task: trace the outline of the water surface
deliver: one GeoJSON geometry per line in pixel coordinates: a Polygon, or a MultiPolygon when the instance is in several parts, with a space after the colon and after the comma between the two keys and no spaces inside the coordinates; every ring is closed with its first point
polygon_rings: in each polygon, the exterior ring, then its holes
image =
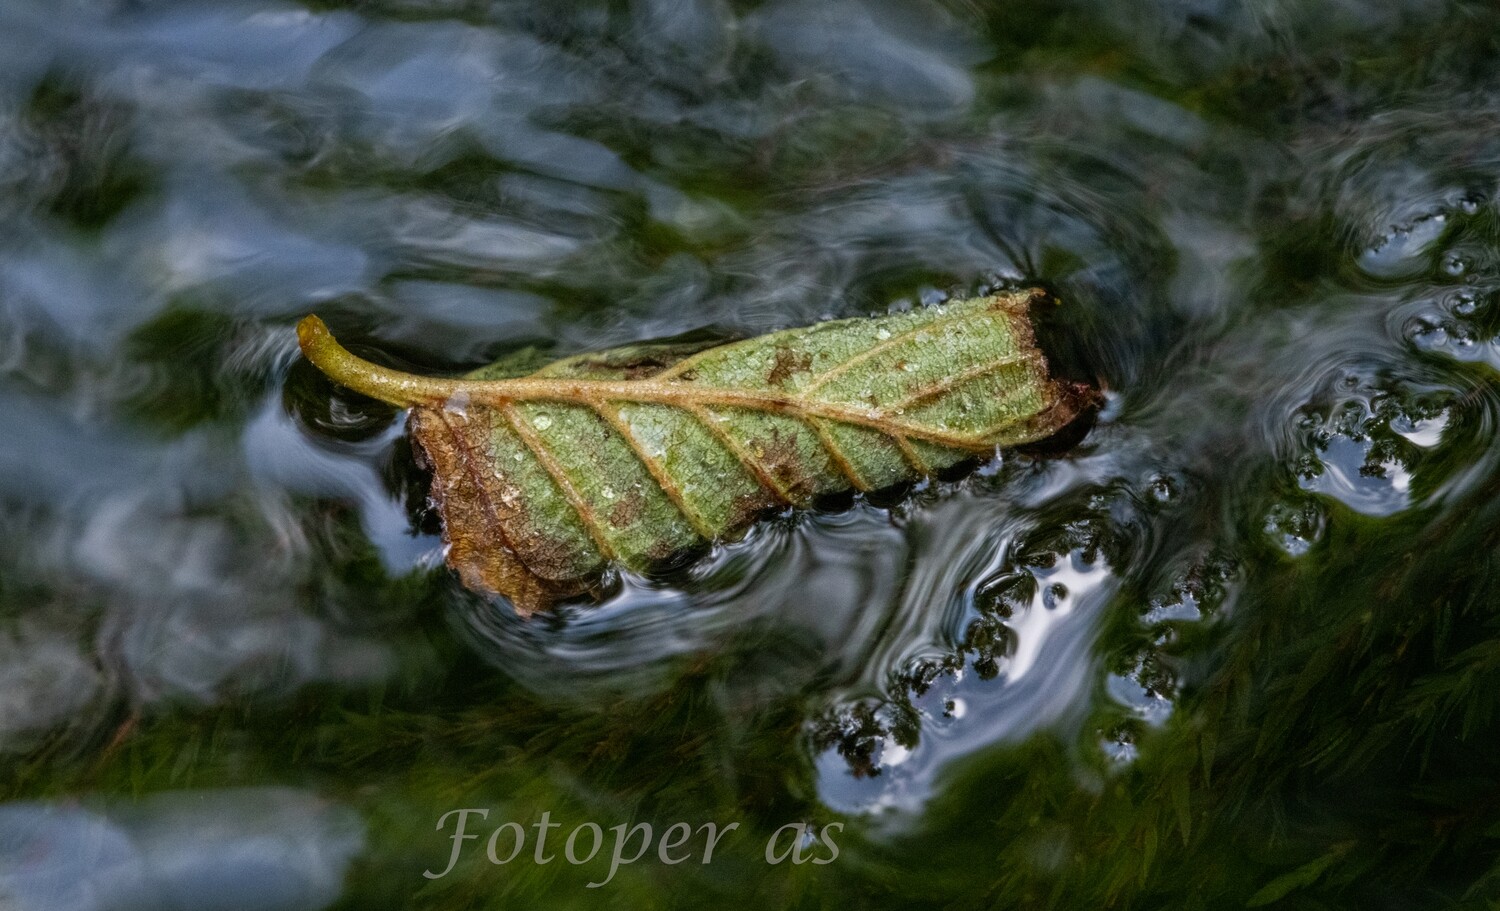
{"type": "Polygon", "coordinates": [[[1500,400],[1500,13],[1482,3],[963,2],[651,0],[565,4],[439,0],[285,3],[8,0],[0,11],[0,562],[0,900],[27,909],[707,906],[954,908],[1482,907],[1500,891],[1500,628],[1496,624],[1500,400]],[[699,330],[738,336],[1038,283],[1063,300],[1041,331],[1058,369],[1107,393],[1088,435],[1066,451],[1007,453],[962,476],[771,521],[668,579],[623,578],[606,600],[525,622],[451,578],[399,413],[331,385],[298,357],[293,324],[315,310],[357,351],[413,371],[461,372],[529,344],[567,353],[699,330]],[[480,833],[547,813],[562,826],[739,822],[711,863],[632,863],[597,890],[608,861],[491,864],[475,841],[449,874],[444,812],[487,807],[480,833]],[[841,854],[830,864],[765,863],[765,840],[791,822],[836,834],[841,854]]]}

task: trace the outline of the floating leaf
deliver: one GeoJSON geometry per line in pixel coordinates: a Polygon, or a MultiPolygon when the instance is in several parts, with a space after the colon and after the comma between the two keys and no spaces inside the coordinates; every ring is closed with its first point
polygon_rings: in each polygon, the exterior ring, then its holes
{"type": "Polygon", "coordinates": [[[1028,309],[1043,293],[1026,290],[873,318],[831,321],[722,345],[642,344],[559,360],[535,370],[535,358],[509,359],[457,379],[421,377],[379,367],[342,349],[319,319],[310,315],[297,326],[303,352],[333,380],[376,399],[410,409],[409,428],[434,472],[433,495],[444,521],[449,563],[472,589],[507,595],[522,614],[589,590],[612,562],[640,571],[661,567],[714,541],[737,535],[768,509],[808,506],[822,494],[883,488],[953,466],[968,457],[1047,437],[1069,422],[1092,393],[1054,380],[1034,342],[1028,309]]]}

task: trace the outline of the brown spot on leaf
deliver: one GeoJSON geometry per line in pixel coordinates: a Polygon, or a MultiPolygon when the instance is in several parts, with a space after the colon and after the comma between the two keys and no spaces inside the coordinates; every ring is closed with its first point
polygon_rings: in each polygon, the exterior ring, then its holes
{"type": "Polygon", "coordinates": [[[619,375],[625,379],[638,379],[651,376],[661,371],[667,365],[663,360],[649,356],[620,361],[601,358],[589,358],[578,361],[578,372],[583,375],[619,375]]]}
{"type": "Polygon", "coordinates": [[[658,361],[649,360],[627,364],[622,367],[626,379],[638,379],[651,376],[661,371],[665,365],[658,361]]]}
{"type": "Polygon", "coordinates": [[[798,351],[785,347],[778,347],[775,351],[773,366],[767,376],[768,383],[775,386],[782,386],[795,374],[805,372],[811,369],[812,359],[810,353],[803,351],[798,351]]]}
{"type": "Polygon", "coordinates": [[[641,490],[631,487],[624,495],[619,497],[609,513],[609,522],[617,528],[625,528],[635,523],[643,512],[645,505],[645,498],[641,490]]]}
{"type": "Polygon", "coordinates": [[[816,480],[810,476],[806,467],[802,464],[795,433],[784,432],[779,428],[773,428],[769,440],[756,440],[751,442],[752,450],[768,473],[797,501],[806,501],[816,489],[816,480]]]}
{"type": "Polygon", "coordinates": [[[767,491],[760,490],[755,493],[738,495],[732,501],[730,511],[730,527],[736,531],[730,534],[735,534],[747,527],[762,515],[779,507],[781,503],[767,491]]]}

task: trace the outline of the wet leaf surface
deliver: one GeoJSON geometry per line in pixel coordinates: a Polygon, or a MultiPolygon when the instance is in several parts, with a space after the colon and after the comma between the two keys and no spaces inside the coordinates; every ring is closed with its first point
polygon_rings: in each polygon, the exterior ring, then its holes
{"type": "Polygon", "coordinates": [[[682,561],[709,542],[733,538],[770,510],[813,506],[819,498],[850,490],[877,491],[951,468],[966,459],[1049,437],[1076,417],[1094,393],[1052,378],[1034,337],[1029,308],[1049,300],[1044,291],[1002,293],[872,318],[831,321],[721,345],[640,344],[567,358],[531,371],[529,351],[452,380],[404,374],[366,362],[340,347],[321,320],[309,316],[298,328],[303,353],[332,379],[366,395],[410,409],[409,428],[434,474],[433,497],[443,519],[448,563],[471,589],[506,595],[523,615],[588,590],[612,564],[643,573],[682,561]]]}

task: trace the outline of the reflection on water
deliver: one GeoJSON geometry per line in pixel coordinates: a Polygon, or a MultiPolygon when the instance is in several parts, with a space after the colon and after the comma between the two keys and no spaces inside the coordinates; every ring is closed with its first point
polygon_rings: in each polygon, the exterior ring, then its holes
{"type": "MultiPolygon", "coordinates": [[[[1001,648],[936,679],[922,681],[910,704],[921,719],[922,739],[918,743],[894,730],[881,735],[877,750],[868,756],[869,766],[854,765],[859,774],[851,775],[849,750],[826,749],[819,757],[820,795],[831,806],[846,813],[920,809],[927,800],[944,765],[975,750],[1025,736],[1080,710],[1080,697],[1086,693],[1093,677],[1088,656],[1095,616],[1108,600],[1110,575],[1103,561],[1076,551],[1059,557],[1052,565],[1035,567],[1027,576],[1031,597],[1008,606],[1004,620],[1005,642],[1001,648]]],[[[984,621],[971,607],[968,628],[984,621]]]]}
{"type": "Polygon", "coordinates": [[[776,682],[777,688],[792,688],[816,674],[854,674],[861,669],[898,611],[906,543],[881,510],[862,508],[835,515],[791,518],[758,528],[745,541],[724,547],[692,571],[691,590],[627,578],[618,593],[597,607],[566,608],[562,622],[527,622],[490,602],[465,598],[464,617],[483,654],[541,696],[597,698],[595,687],[617,688],[626,681],[635,692],[649,692],[649,683],[632,675],[671,658],[703,652],[756,628],[781,661],[789,662],[776,682]]]}
{"type": "MultiPolygon", "coordinates": [[[[1068,857],[1113,858],[1106,839],[1078,834],[1104,811],[1008,828],[961,806],[973,776],[1016,807],[1045,792],[1047,812],[1161,772],[1172,780],[1133,807],[1172,806],[1170,824],[1133,810],[1111,819],[1134,864],[1254,839],[1288,820],[1297,837],[1235,852],[1235,878],[1192,888],[1237,906],[1289,869],[1334,889],[1345,844],[1392,843],[1392,821],[1338,817],[1341,835],[1300,826],[1296,800],[1355,787],[1305,781],[1288,805],[1245,807],[1321,761],[1372,762],[1353,742],[1430,699],[1483,735],[1483,713],[1421,674],[1492,663],[1464,605],[1486,603],[1500,416],[1500,99],[1487,5],[1437,2],[1294,4],[644,0],[616,3],[12,0],[0,5],[0,541],[0,754],[13,759],[0,840],[82,847],[0,861],[0,904],[117,908],[163,893],[202,908],[263,868],[287,889],[223,907],[312,907],[331,901],[361,839],[301,789],[262,799],[238,786],[303,785],[359,809],[379,862],[350,876],[348,902],[413,891],[435,810],[522,796],[608,815],[667,813],[653,799],[765,824],[829,814],[862,826],[843,885],[867,895],[867,871],[951,859],[954,907],[1066,893],[1099,908],[1152,881],[1143,867],[1069,867],[1068,857]],[[1065,302],[1039,319],[1053,361],[1108,393],[1096,425],[1066,453],[1007,453],[969,474],[772,520],[678,574],[616,579],[603,601],[529,621],[461,589],[441,567],[441,542],[397,413],[333,387],[298,359],[291,325],[314,309],[358,350],[415,371],[460,371],[529,344],[557,354],[704,329],[726,336],[935,303],[950,295],[1036,281],[1065,302]],[[950,819],[1026,848],[1002,886],[967,867],[970,831],[944,836],[950,819]],[[1295,750],[1374,704],[1385,712],[1309,758],[1295,750]],[[213,816],[264,804],[263,831],[216,831],[213,816]],[[1328,693],[1374,679],[1409,691],[1340,704],[1328,693]],[[1382,605],[1417,625],[1381,639],[1382,605]],[[244,870],[200,867],[210,855],[243,858],[244,870]]],[[[547,903],[553,881],[515,872],[515,903],[547,903]]],[[[1440,877],[1404,873],[1413,890],[1478,876],[1460,863],[1440,877]]],[[[1317,818],[1400,801],[1352,797],[1317,818]]],[[[1224,857],[1183,854],[1183,869],[1220,869],[1224,857]]]]}
{"type": "Polygon", "coordinates": [[[124,911],[176,908],[288,911],[326,907],[339,896],[345,870],[363,843],[362,826],[352,810],[293,789],[258,788],[200,792],[168,792],[102,812],[78,806],[27,802],[0,804],[0,891],[24,911],[124,911]]]}

